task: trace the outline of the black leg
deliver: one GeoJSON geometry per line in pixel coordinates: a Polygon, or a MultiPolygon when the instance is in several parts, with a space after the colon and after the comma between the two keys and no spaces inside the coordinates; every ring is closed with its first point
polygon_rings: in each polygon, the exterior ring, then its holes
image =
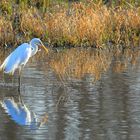
{"type": "Polygon", "coordinates": [[[20,91],[21,87],[20,89],[21,83],[21,75],[19,73],[18,82],[18,91],[20,96],[20,91]]]}
{"type": "Polygon", "coordinates": [[[19,71],[18,84],[18,90],[20,96],[21,88],[21,71],[22,67],[19,67],[19,71]]]}
{"type": "Polygon", "coordinates": [[[21,71],[19,72],[18,83],[19,84],[18,87],[19,98],[19,102],[23,105],[24,105],[24,103],[21,97],[21,71]]]}
{"type": "Polygon", "coordinates": [[[19,72],[18,83],[18,88],[19,98],[19,102],[23,103],[21,97],[21,68],[19,68],[19,72]]]}

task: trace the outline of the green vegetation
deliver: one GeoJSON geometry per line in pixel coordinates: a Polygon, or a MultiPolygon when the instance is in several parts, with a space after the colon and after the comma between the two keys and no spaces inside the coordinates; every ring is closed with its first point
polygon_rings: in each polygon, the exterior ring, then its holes
{"type": "Polygon", "coordinates": [[[7,45],[13,45],[15,46],[34,37],[38,37],[53,46],[73,46],[96,47],[104,47],[110,44],[119,46],[130,47],[140,46],[140,2],[137,0],[131,0],[127,1],[121,0],[109,0],[109,2],[105,2],[100,0],[83,0],[75,2],[73,1],[69,2],[68,0],[31,0],[3,0],[0,4],[0,39],[1,47],[7,45]]]}

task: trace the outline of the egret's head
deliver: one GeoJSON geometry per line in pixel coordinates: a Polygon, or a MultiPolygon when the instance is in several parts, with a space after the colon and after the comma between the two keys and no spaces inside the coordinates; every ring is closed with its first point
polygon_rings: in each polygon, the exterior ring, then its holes
{"type": "Polygon", "coordinates": [[[43,45],[42,41],[38,38],[33,38],[30,42],[31,45],[34,45],[43,47],[48,54],[48,49],[43,45]]]}

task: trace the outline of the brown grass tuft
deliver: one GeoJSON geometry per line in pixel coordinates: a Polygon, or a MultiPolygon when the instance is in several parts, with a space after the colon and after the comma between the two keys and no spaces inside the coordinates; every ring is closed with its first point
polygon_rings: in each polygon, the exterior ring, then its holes
{"type": "Polygon", "coordinates": [[[8,44],[13,41],[14,36],[13,32],[12,23],[4,18],[4,17],[1,16],[0,19],[0,41],[1,47],[4,45],[8,44]]]}
{"type": "Polygon", "coordinates": [[[32,8],[31,9],[25,10],[22,11],[21,16],[21,24],[20,22],[21,26],[20,24],[21,28],[21,31],[24,32],[25,36],[28,35],[28,36],[30,35],[40,37],[45,36],[45,31],[46,33],[45,29],[46,30],[43,22],[41,17],[39,13],[40,12],[36,10],[38,9],[32,8]]]}

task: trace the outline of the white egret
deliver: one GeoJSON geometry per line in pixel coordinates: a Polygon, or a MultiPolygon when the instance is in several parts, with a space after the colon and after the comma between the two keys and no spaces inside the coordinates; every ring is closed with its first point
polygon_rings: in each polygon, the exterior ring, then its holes
{"type": "Polygon", "coordinates": [[[0,67],[0,72],[1,70],[5,73],[7,73],[13,75],[16,69],[19,69],[19,91],[20,89],[20,79],[21,71],[22,67],[24,67],[28,61],[30,57],[31,57],[37,53],[38,49],[39,46],[43,47],[48,54],[48,49],[43,45],[42,41],[38,38],[34,38],[29,42],[31,43],[24,43],[22,44],[18,47],[5,59],[3,63],[0,67]]]}

